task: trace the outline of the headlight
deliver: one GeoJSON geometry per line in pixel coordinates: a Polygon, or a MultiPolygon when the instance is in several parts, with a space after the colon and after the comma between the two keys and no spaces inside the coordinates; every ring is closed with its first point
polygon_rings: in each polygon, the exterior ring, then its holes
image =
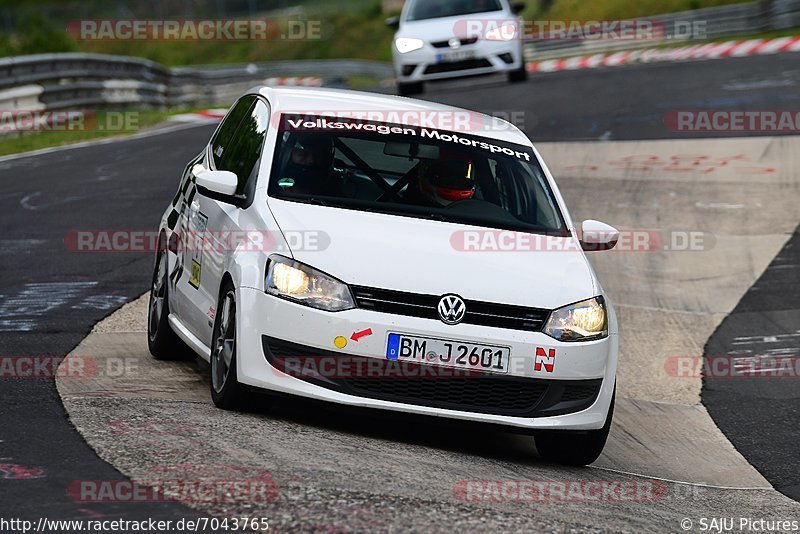
{"type": "Polygon", "coordinates": [[[594,298],[563,307],[552,312],[543,331],[557,340],[569,342],[574,341],[585,341],[603,338],[608,336],[608,324],[605,304],[602,295],[594,298]]]}
{"type": "Polygon", "coordinates": [[[417,50],[424,46],[424,41],[420,39],[412,38],[399,38],[395,41],[395,45],[398,51],[403,54],[417,50]]]}
{"type": "Polygon", "coordinates": [[[311,307],[328,311],[340,311],[356,307],[348,285],[330,276],[297,261],[273,254],[268,261],[265,287],[267,293],[311,307]]]}

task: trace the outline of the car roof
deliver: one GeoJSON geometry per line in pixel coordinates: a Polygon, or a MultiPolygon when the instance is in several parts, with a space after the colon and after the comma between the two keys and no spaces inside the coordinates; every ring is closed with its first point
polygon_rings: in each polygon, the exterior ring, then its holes
{"type": "Polygon", "coordinates": [[[368,115],[364,117],[382,122],[395,122],[402,125],[422,126],[500,140],[532,147],[531,141],[517,127],[502,119],[476,112],[446,105],[398,96],[339,89],[303,87],[280,87],[262,86],[255,88],[249,92],[264,96],[270,102],[273,112],[284,113],[296,113],[329,115],[341,113],[344,118],[350,113],[357,114],[373,112],[372,116],[368,115]]]}

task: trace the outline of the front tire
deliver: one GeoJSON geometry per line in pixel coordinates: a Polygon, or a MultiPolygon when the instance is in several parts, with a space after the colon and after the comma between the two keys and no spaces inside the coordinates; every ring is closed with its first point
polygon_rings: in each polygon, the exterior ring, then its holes
{"type": "Polygon", "coordinates": [[[211,394],[214,404],[221,409],[234,410],[241,408],[246,397],[245,388],[239,383],[237,375],[237,357],[236,294],[232,284],[228,281],[223,284],[220,296],[213,329],[211,359],[211,394]]]}
{"type": "Polygon", "coordinates": [[[156,360],[193,360],[196,356],[173,331],[169,323],[168,266],[166,251],[159,247],[155,265],[148,307],[148,349],[156,360]]]}
{"type": "Polygon", "coordinates": [[[586,432],[568,431],[543,431],[535,435],[535,444],[540,457],[547,461],[572,466],[584,466],[593,463],[602,453],[608,437],[613,417],[615,397],[614,392],[604,426],[600,429],[586,432]]]}
{"type": "Polygon", "coordinates": [[[509,83],[518,83],[526,81],[528,78],[528,74],[525,63],[523,60],[522,66],[518,69],[508,72],[508,79],[509,83]]]}

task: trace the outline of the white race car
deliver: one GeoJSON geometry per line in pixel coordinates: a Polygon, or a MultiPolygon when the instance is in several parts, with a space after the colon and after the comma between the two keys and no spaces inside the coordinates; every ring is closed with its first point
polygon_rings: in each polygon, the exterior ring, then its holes
{"type": "Polygon", "coordinates": [[[158,359],[180,358],[189,348],[211,363],[211,398],[220,408],[233,409],[247,402],[266,402],[269,396],[249,396],[252,390],[287,393],[341,404],[501,425],[534,434],[539,454],[549,460],[578,465],[592,463],[603,449],[612,419],[618,347],[616,316],[583,251],[613,248],[619,233],[601,222],[586,221],[576,230],[551,174],[526,136],[512,125],[491,117],[406,98],[336,90],[264,87],[249,91],[234,104],[201,154],[188,164],[174,199],[162,218],[149,307],[148,334],[150,351],[158,359]],[[433,128],[412,118],[469,113],[459,129],[433,128]]]}
{"type": "Polygon", "coordinates": [[[524,7],[523,3],[504,0],[408,0],[405,4],[401,16],[388,18],[385,24],[396,30],[392,47],[393,60],[399,95],[412,95],[424,92],[424,82],[485,74],[506,73],[510,82],[521,82],[527,79],[523,50],[523,22],[517,15],[524,7]]]}

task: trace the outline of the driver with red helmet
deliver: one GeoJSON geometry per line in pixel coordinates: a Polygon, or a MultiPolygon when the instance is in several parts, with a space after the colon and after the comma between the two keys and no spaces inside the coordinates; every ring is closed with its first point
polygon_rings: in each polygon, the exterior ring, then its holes
{"type": "Polygon", "coordinates": [[[409,192],[406,196],[406,200],[418,204],[445,207],[455,202],[473,198],[475,191],[474,166],[471,161],[463,158],[450,158],[439,160],[429,165],[421,166],[415,186],[411,187],[409,192]]]}

